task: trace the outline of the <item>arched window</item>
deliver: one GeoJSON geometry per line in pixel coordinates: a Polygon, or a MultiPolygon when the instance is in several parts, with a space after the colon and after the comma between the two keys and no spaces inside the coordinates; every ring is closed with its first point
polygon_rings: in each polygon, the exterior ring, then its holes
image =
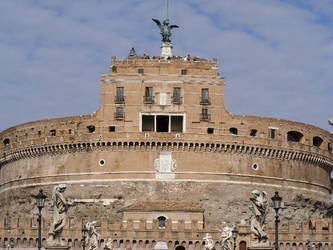
{"type": "Polygon", "coordinates": [[[323,141],[324,140],[320,137],[316,136],[314,137],[313,138],[313,146],[320,147],[323,141]]]}
{"type": "Polygon", "coordinates": [[[158,219],[158,227],[161,229],[165,229],[166,219],[167,221],[166,217],[162,216],[160,216],[156,219],[158,219]]]}
{"type": "Polygon", "coordinates": [[[183,246],[178,246],[174,249],[177,250],[185,250],[185,247],[183,246]]]}
{"type": "Polygon", "coordinates": [[[3,141],[3,145],[6,147],[10,145],[10,139],[9,138],[5,138],[3,141]]]}
{"type": "Polygon", "coordinates": [[[287,141],[296,142],[302,142],[303,136],[303,134],[297,131],[289,131],[287,134],[287,141]]]}
{"type": "Polygon", "coordinates": [[[239,244],[239,250],[246,250],[247,249],[246,244],[246,242],[245,241],[241,241],[239,244]]]}

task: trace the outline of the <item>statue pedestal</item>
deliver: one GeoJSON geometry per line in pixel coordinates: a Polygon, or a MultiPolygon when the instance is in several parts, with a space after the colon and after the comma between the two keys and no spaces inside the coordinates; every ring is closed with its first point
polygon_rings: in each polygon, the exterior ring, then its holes
{"type": "Polygon", "coordinates": [[[45,246],[45,249],[48,250],[66,250],[70,249],[70,246],[45,246]]]}
{"type": "Polygon", "coordinates": [[[45,249],[48,250],[67,250],[71,247],[67,245],[69,244],[63,240],[58,236],[59,237],[53,238],[52,236],[47,239],[45,249]]]}
{"type": "Polygon", "coordinates": [[[172,57],[173,56],[172,51],[173,46],[172,45],[171,43],[162,43],[161,48],[161,57],[165,58],[165,59],[169,57],[172,57]]]}
{"type": "Polygon", "coordinates": [[[267,242],[268,243],[254,244],[248,247],[248,250],[273,250],[273,247],[267,242]]]}

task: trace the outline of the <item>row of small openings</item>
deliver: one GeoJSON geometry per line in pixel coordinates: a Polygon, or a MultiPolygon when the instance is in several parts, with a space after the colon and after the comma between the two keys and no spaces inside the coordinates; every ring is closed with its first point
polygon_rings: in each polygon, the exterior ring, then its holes
{"type": "MultiPolygon", "coordinates": [[[[304,135],[301,133],[297,131],[289,131],[287,134],[287,141],[290,142],[296,142],[300,143],[304,141],[304,135]]],[[[318,147],[319,147],[322,145],[323,141],[322,137],[316,136],[312,138],[312,145],[318,147]]],[[[274,128],[270,128],[270,137],[271,139],[275,139],[276,137],[276,130],[278,130],[274,128]]],[[[250,136],[256,136],[257,132],[257,130],[256,129],[252,129],[250,132],[250,136]]]]}
{"type": "MultiPolygon", "coordinates": [[[[138,74],[141,75],[145,74],[144,73],[144,69],[140,68],[138,70],[138,74]]],[[[181,69],[181,73],[180,71],[181,75],[187,75],[187,70],[185,69],[181,69]]],[[[117,68],[113,69],[116,70],[116,69],[117,68]]],[[[115,72],[114,70],[113,72],[115,72]]]]}
{"type": "MultiPolygon", "coordinates": [[[[89,133],[93,133],[95,130],[95,126],[91,125],[87,126],[87,128],[89,133]]],[[[6,147],[10,145],[10,140],[9,138],[5,138],[3,141],[3,145],[6,147]]],[[[52,136],[56,136],[57,131],[54,129],[53,129],[49,131],[49,135],[52,136]]],[[[115,132],[115,126],[109,126],[109,132],[115,132]]],[[[74,129],[69,129],[68,132],[69,135],[74,135],[75,133],[74,134],[74,129]]],[[[38,134],[41,135],[41,131],[38,131],[38,134]]]]}
{"type": "MultiPolygon", "coordinates": [[[[87,128],[89,133],[94,133],[95,131],[95,126],[91,125],[87,126],[87,128]]],[[[109,126],[109,132],[115,132],[116,128],[115,126],[109,126]]]]}

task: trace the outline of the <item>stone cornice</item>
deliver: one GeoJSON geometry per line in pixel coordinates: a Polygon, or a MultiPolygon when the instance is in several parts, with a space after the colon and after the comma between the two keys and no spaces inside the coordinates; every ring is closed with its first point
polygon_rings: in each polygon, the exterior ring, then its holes
{"type": "Polygon", "coordinates": [[[43,155],[52,154],[50,155],[64,154],[78,152],[111,151],[123,150],[154,151],[167,151],[202,152],[219,153],[236,154],[248,156],[253,156],[267,159],[300,161],[316,165],[323,167],[329,171],[332,171],[333,167],[333,161],[325,156],[311,152],[294,149],[295,150],[284,149],[262,145],[244,144],[240,145],[236,143],[209,143],[183,142],[149,141],[132,141],[118,140],[120,141],[106,142],[88,142],[60,144],[50,144],[38,147],[29,147],[6,153],[4,155],[0,160],[0,167],[12,162],[23,159],[39,157],[43,155]]]}

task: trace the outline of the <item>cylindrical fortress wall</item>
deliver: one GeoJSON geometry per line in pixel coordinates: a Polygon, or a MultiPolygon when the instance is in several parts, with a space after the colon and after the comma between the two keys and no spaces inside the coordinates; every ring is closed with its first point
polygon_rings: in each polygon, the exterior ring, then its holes
{"type": "Polygon", "coordinates": [[[205,220],[210,221],[216,221],[223,220],[233,222],[249,218],[248,201],[250,192],[254,189],[265,190],[271,195],[277,190],[283,195],[285,203],[293,206],[286,206],[291,220],[305,220],[315,215],[317,219],[325,215],[330,195],[330,177],[325,167],[314,162],[295,159],[282,159],[277,156],[251,155],[239,149],[208,148],[190,148],[176,147],[167,149],[160,145],[151,146],[138,146],[126,144],[127,146],[103,146],[78,150],[74,152],[56,152],[19,160],[4,165],[1,169],[1,205],[0,212],[10,217],[20,217],[31,216],[29,210],[32,205],[32,199],[25,199],[42,187],[50,197],[53,186],[60,183],[69,184],[68,195],[79,201],[75,210],[74,217],[95,217],[120,219],[118,213],[120,208],[140,201],[159,200],[181,201],[195,204],[205,208],[205,220]],[[87,200],[112,200],[108,208],[98,202],[92,206],[87,200]],[[173,169],[163,169],[163,163],[165,168],[173,164],[173,169]]]}

